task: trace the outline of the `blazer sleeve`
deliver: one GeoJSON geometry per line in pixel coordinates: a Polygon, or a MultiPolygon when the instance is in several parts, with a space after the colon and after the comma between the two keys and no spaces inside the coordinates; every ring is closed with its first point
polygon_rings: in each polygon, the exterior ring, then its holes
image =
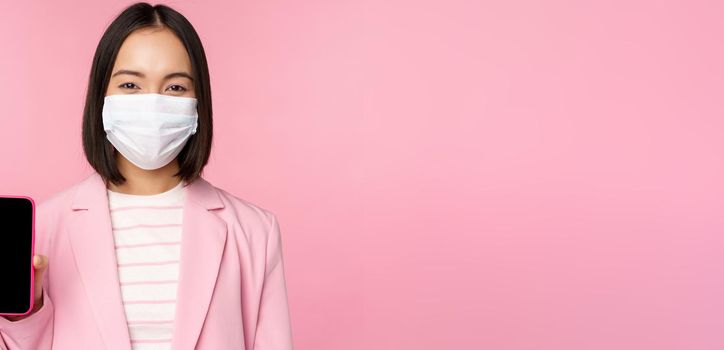
{"type": "Polygon", "coordinates": [[[47,225],[48,218],[45,211],[46,206],[42,203],[36,207],[36,222],[35,253],[44,255],[49,258],[49,263],[43,275],[42,294],[43,306],[31,315],[16,321],[12,321],[0,315],[0,350],[51,350],[54,327],[54,306],[52,298],[49,292],[49,278],[52,269],[53,259],[50,249],[50,232],[47,225]]]}
{"type": "Polygon", "coordinates": [[[284,274],[284,263],[282,251],[282,244],[278,222],[274,214],[271,214],[271,221],[267,243],[265,276],[262,288],[259,312],[257,320],[255,340],[253,350],[292,350],[293,348],[290,314],[288,304],[286,284],[284,274]]]}
{"type": "Polygon", "coordinates": [[[7,350],[24,350],[29,349],[46,350],[50,350],[52,345],[54,315],[54,308],[52,300],[43,285],[43,306],[31,315],[22,319],[15,321],[11,321],[4,317],[0,317],[0,345],[0,349],[7,350]]]}

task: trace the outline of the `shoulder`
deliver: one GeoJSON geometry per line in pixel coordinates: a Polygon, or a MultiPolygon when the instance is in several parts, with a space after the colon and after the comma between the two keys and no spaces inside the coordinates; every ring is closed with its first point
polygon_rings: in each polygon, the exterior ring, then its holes
{"type": "Polygon", "coordinates": [[[46,197],[36,202],[36,215],[39,220],[46,220],[62,218],[66,211],[71,212],[71,204],[75,193],[82,182],[83,181],[78,181],[66,187],[51,193],[46,197]]]}
{"type": "Polygon", "coordinates": [[[260,230],[268,233],[273,226],[278,224],[275,212],[252,201],[234,194],[225,189],[212,184],[211,186],[218,196],[224,206],[222,212],[226,220],[234,224],[238,224],[246,231],[256,231],[260,230]]]}
{"type": "Polygon", "coordinates": [[[277,251],[281,244],[281,234],[278,221],[275,213],[268,209],[239,196],[235,195],[224,189],[211,185],[224,207],[214,211],[218,217],[225,221],[230,234],[234,235],[236,243],[240,244],[240,249],[249,249],[262,252],[277,251]]]}
{"type": "Polygon", "coordinates": [[[44,254],[50,254],[50,247],[56,236],[61,232],[67,219],[72,211],[71,204],[74,196],[82,180],[49,194],[46,197],[35,202],[35,238],[36,250],[44,254]]]}

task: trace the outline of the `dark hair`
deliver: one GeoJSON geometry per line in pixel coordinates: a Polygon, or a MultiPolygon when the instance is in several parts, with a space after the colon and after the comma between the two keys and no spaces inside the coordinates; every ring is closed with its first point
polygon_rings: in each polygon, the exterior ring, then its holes
{"type": "Polygon", "coordinates": [[[190,57],[195,95],[198,101],[198,125],[196,133],[192,135],[178,155],[179,170],[175,175],[188,182],[194,181],[200,175],[209,158],[213,134],[210,80],[205,52],[199,37],[192,25],[183,15],[167,6],[159,4],[154,6],[144,2],[138,2],[124,9],[108,27],[100,40],[96,49],[89,78],[82,125],[82,138],[85,155],[90,164],[103,178],[107,186],[109,181],[117,185],[126,181],[117,167],[115,156],[116,150],[106,137],[102,121],[102,112],[105,95],[116,58],[120,48],[127,36],[137,29],[153,27],[165,27],[174,32],[184,45],[190,57]]]}

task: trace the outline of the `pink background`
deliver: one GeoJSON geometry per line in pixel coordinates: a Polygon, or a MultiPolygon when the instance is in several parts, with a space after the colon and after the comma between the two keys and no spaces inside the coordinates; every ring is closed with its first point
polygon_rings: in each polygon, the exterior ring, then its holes
{"type": "MultiPolygon", "coordinates": [[[[204,176],[214,184],[278,214],[281,226],[296,349],[721,349],[724,308],[724,221],[723,208],[724,86],[724,3],[715,1],[257,1],[198,1],[166,1],[187,16],[201,35],[210,62],[215,112],[215,149],[204,176]]],[[[0,126],[0,194],[29,194],[39,201],[90,174],[81,149],[80,128],[83,99],[94,49],[106,25],[129,1],[3,1],[0,5],[0,126]]]]}

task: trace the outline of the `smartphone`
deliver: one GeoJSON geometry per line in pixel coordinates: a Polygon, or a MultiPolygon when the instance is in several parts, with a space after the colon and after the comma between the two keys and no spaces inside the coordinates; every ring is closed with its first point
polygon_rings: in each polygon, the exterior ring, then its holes
{"type": "Polygon", "coordinates": [[[34,274],[33,261],[35,238],[35,203],[32,198],[25,196],[0,195],[0,315],[16,316],[29,314],[33,310],[34,296],[34,274]]]}

